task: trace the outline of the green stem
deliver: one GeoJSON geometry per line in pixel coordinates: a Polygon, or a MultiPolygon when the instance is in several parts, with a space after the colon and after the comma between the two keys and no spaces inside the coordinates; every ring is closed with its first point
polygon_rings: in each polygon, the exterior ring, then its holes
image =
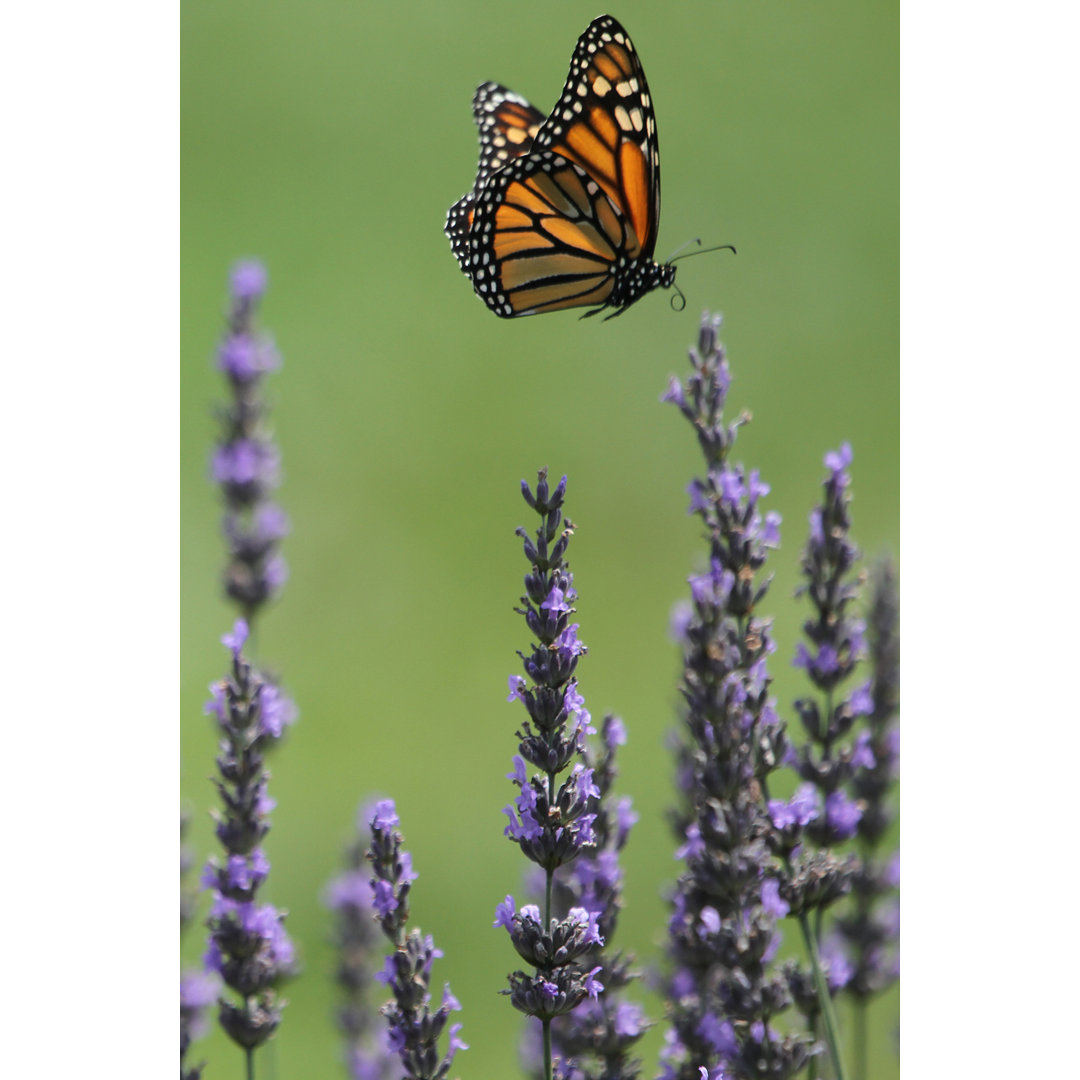
{"type": "Polygon", "coordinates": [[[553,870],[548,869],[546,873],[545,899],[544,916],[543,926],[546,928],[550,925],[552,902],[553,870]]]}
{"type": "MultiPolygon", "coordinates": [[[[549,926],[551,917],[552,887],[554,872],[553,868],[546,868],[545,904],[543,925],[545,933],[549,926]]],[[[548,804],[550,808],[555,805],[556,795],[555,780],[556,774],[550,771],[547,775],[548,783],[548,804]]]]}
{"type": "Polygon", "coordinates": [[[816,941],[812,933],[806,913],[802,912],[797,917],[811,965],[825,1029],[826,1038],[834,1070],[835,1080],[847,1080],[840,1051],[839,1033],[832,1001],[821,963],[816,941]]]}
{"type": "Polygon", "coordinates": [[[545,1080],[552,1080],[551,1026],[550,1018],[542,1021],[543,1037],[544,1071],[544,1076],[545,1080]]]}
{"type": "Polygon", "coordinates": [[[867,1030],[867,1017],[865,1001],[859,1000],[855,1002],[854,1015],[854,1030],[856,1073],[857,1080],[865,1080],[867,1073],[867,1053],[868,1049],[867,1030]]]}
{"type": "Polygon", "coordinates": [[[255,1073],[254,1064],[254,1048],[250,1047],[246,1049],[246,1072],[247,1080],[254,1080],[255,1073]]]}

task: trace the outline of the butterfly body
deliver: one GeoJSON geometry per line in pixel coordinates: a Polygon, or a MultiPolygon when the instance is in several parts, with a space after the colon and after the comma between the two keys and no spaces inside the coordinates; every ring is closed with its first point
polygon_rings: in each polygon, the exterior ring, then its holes
{"type": "Polygon", "coordinates": [[[652,289],[673,285],[675,267],[653,261],[660,203],[659,162],[655,118],[641,63],[626,31],[611,16],[601,16],[590,24],[577,43],[564,89],[552,113],[546,117],[520,96],[493,82],[479,86],[472,105],[480,137],[480,156],[474,188],[450,208],[445,229],[458,264],[489,308],[504,318],[582,306],[592,307],[587,316],[612,307],[612,318],[652,289]]]}

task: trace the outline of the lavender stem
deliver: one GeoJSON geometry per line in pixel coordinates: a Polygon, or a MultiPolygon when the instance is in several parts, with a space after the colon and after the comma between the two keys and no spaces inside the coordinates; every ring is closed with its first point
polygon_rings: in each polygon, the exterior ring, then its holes
{"type": "Polygon", "coordinates": [[[836,1080],[847,1080],[840,1050],[840,1041],[834,1007],[822,964],[816,939],[810,928],[806,912],[802,910],[798,917],[798,921],[812,969],[815,986],[825,1027],[825,1033],[836,1080]]]}

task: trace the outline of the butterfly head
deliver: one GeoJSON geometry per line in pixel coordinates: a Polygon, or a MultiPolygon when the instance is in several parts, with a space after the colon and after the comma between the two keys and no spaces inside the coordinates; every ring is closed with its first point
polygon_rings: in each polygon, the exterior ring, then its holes
{"type": "Polygon", "coordinates": [[[676,269],[673,264],[673,259],[663,264],[656,264],[658,272],[656,286],[667,289],[674,288],[674,294],[670,299],[670,305],[674,311],[681,311],[685,309],[686,303],[686,297],[675,283],[675,277],[676,269]]]}

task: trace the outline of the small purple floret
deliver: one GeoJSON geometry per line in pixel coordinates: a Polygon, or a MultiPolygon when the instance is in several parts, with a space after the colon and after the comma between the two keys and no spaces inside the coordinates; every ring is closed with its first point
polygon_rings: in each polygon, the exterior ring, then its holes
{"type": "Polygon", "coordinates": [[[230,280],[231,290],[235,299],[248,301],[261,298],[266,289],[268,277],[264,264],[257,260],[244,260],[236,263],[232,270],[230,280]]]}
{"type": "Polygon", "coordinates": [[[494,928],[502,927],[508,930],[512,930],[513,926],[513,917],[516,912],[516,906],[512,895],[507,895],[505,899],[496,906],[494,928]]]}
{"type": "Polygon", "coordinates": [[[862,811],[857,802],[851,799],[842,791],[835,791],[827,796],[825,805],[826,819],[839,841],[850,839],[855,833],[858,823],[862,816],[862,811]]]}
{"type": "Polygon", "coordinates": [[[401,823],[396,812],[395,804],[392,799],[385,799],[377,802],[374,807],[371,823],[371,828],[386,831],[394,829],[401,823]]]}

